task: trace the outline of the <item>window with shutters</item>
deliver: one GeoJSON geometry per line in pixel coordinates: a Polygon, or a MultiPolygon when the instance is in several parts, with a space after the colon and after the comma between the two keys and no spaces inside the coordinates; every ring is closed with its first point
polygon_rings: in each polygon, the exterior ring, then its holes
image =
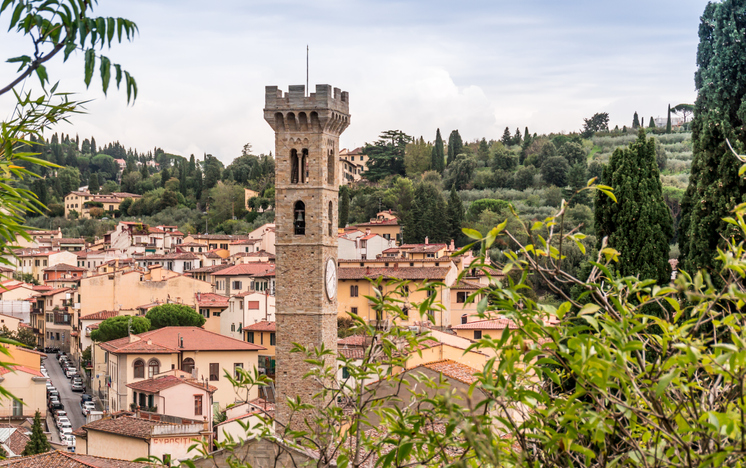
{"type": "Polygon", "coordinates": [[[248,301],[248,309],[251,310],[258,310],[259,308],[259,301],[248,301]]]}
{"type": "Polygon", "coordinates": [[[353,297],[358,297],[359,293],[359,286],[357,285],[351,285],[350,288],[350,296],[353,297]]]}
{"type": "Polygon", "coordinates": [[[242,282],[240,281],[233,281],[232,284],[232,289],[235,290],[240,290],[242,287],[242,282]]]}
{"type": "Polygon", "coordinates": [[[466,302],[467,294],[468,293],[461,291],[463,292],[457,292],[457,303],[464,303],[466,302]]]}
{"type": "Polygon", "coordinates": [[[482,331],[480,330],[475,330],[474,333],[474,339],[477,340],[482,338],[482,331]]]}
{"type": "Polygon", "coordinates": [[[276,346],[276,337],[275,333],[270,333],[270,345],[272,346],[276,346]]]}
{"type": "Polygon", "coordinates": [[[254,332],[250,331],[248,332],[246,332],[246,341],[250,343],[254,343],[255,338],[254,337],[254,332]]]}
{"type": "Polygon", "coordinates": [[[209,380],[212,381],[218,381],[219,379],[219,375],[220,371],[219,367],[219,363],[210,363],[209,366],[209,380]]]}

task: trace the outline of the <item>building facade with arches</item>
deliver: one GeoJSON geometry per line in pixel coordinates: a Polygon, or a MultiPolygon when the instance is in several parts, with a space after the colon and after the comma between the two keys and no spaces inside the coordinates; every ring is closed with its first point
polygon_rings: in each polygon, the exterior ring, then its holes
{"type": "MultiPolygon", "coordinates": [[[[180,376],[191,382],[215,387],[211,404],[220,409],[236,401],[236,397],[232,384],[226,377],[226,372],[235,377],[238,367],[251,371],[258,365],[258,355],[265,347],[228,337],[196,327],[167,327],[95,345],[104,353],[94,353],[103,357],[106,365],[109,412],[129,410],[131,406],[153,406],[151,401],[135,400],[132,384],[169,375],[180,376]]],[[[253,388],[251,398],[258,397],[258,390],[253,388]]]]}

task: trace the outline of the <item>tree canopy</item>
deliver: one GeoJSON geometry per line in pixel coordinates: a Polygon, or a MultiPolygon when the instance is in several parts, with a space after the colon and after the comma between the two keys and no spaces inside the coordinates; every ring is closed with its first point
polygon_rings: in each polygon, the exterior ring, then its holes
{"type": "Polygon", "coordinates": [[[170,326],[190,326],[201,327],[206,321],[205,317],[198,313],[191,307],[181,304],[162,304],[151,309],[146,313],[146,317],[150,322],[152,329],[157,329],[170,326]]]}
{"type": "Polygon", "coordinates": [[[151,322],[147,318],[138,316],[117,316],[103,320],[99,325],[98,329],[91,331],[91,340],[98,342],[105,342],[125,337],[129,335],[131,330],[131,334],[136,334],[143,333],[151,329],[151,322]]]}
{"type": "Polygon", "coordinates": [[[405,156],[407,144],[412,141],[412,137],[399,130],[389,130],[382,133],[374,144],[366,144],[363,148],[362,152],[369,157],[368,164],[368,169],[363,175],[368,179],[372,181],[376,181],[381,179],[390,175],[405,175],[405,156]]]}

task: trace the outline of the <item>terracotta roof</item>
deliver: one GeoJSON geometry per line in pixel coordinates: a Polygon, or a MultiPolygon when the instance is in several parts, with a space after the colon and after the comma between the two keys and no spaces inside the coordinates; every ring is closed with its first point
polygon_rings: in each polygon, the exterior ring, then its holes
{"type": "Polygon", "coordinates": [[[46,297],[54,295],[65,292],[71,290],[71,288],[61,288],[57,289],[54,289],[43,292],[38,295],[38,297],[46,297]]]}
{"type": "Polygon", "coordinates": [[[80,320],[103,320],[114,317],[118,316],[118,311],[109,311],[105,310],[82,316],[81,315],[80,320]]]}
{"type": "Polygon", "coordinates": [[[451,289],[460,289],[473,290],[477,290],[482,289],[483,285],[474,282],[463,280],[462,280],[451,286],[451,289]]]}
{"type": "Polygon", "coordinates": [[[85,240],[81,238],[53,238],[51,239],[53,243],[62,244],[85,244],[85,240]]]}
{"type": "Polygon", "coordinates": [[[254,257],[267,257],[270,259],[274,259],[275,255],[264,250],[260,250],[260,251],[253,252],[243,253],[243,256],[254,257]]]}
{"type": "Polygon", "coordinates": [[[368,267],[345,267],[338,269],[338,278],[341,280],[357,280],[382,277],[389,278],[394,278],[404,280],[439,280],[444,279],[451,269],[450,267],[410,267],[390,268],[368,267]]]}
{"type": "Polygon", "coordinates": [[[499,318],[497,319],[492,319],[480,320],[452,326],[452,329],[459,330],[502,330],[506,328],[511,329],[517,329],[518,327],[512,320],[504,318],[499,318]]]}
{"type": "Polygon", "coordinates": [[[42,271],[86,271],[86,269],[84,268],[71,265],[63,263],[61,263],[54,266],[48,267],[43,269],[42,271]]]}
{"type": "Polygon", "coordinates": [[[204,234],[202,235],[196,234],[192,236],[194,239],[217,240],[227,240],[232,241],[242,239],[248,239],[248,235],[234,235],[212,234],[204,234]]]}
{"type": "Polygon", "coordinates": [[[254,324],[244,327],[243,330],[255,331],[270,332],[276,332],[276,322],[261,321],[254,324]]]}
{"type": "Polygon", "coordinates": [[[444,360],[435,362],[423,364],[422,366],[469,385],[479,380],[475,376],[478,370],[457,362],[450,360],[444,360]]]}
{"type": "Polygon", "coordinates": [[[127,192],[113,192],[110,194],[121,198],[141,198],[142,196],[143,195],[129,193],[127,192]]]}
{"type": "Polygon", "coordinates": [[[338,345],[341,346],[347,345],[348,346],[365,346],[365,336],[361,335],[354,335],[338,340],[338,345]]]}
{"type": "Polygon", "coordinates": [[[174,253],[162,255],[149,255],[138,257],[138,261],[161,260],[195,260],[199,257],[190,252],[185,252],[181,253],[174,253]]]}
{"type": "Polygon", "coordinates": [[[254,239],[248,238],[250,239],[243,239],[231,242],[230,241],[230,245],[252,245],[256,243],[261,242],[261,239],[254,239]]]}
{"type": "Polygon", "coordinates": [[[384,263],[398,264],[404,266],[408,266],[408,263],[443,263],[452,262],[461,258],[459,257],[444,256],[437,258],[425,258],[413,259],[405,257],[395,256],[383,256],[375,259],[338,259],[338,264],[369,263],[375,263],[386,264],[384,263]]]}
{"type": "Polygon", "coordinates": [[[26,433],[31,431],[25,427],[18,425],[6,423],[0,423],[0,440],[12,453],[11,455],[20,455],[26,447],[26,445],[30,438],[26,433]]]}
{"type": "Polygon", "coordinates": [[[92,430],[117,434],[130,437],[148,440],[151,438],[151,434],[153,426],[167,425],[171,424],[150,420],[128,416],[115,417],[96,420],[81,427],[87,431],[92,430]]]}
{"type": "Polygon", "coordinates": [[[264,347],[211,332],[198,327],[166,327],[134,335],[141,339],[130,343],[130,336],[103,343],[99,345],[106,350],[115,353],[135,353],[139,352],[152,353],[172,353],[182,351],[206,351],[210,350],[221,351],[247,351],[264,350],[264,347]],[[179,339],[183,340],[183,347],[179,346],[179,339]]]}
{"type": "Polygon", "coordinates": [[[10,369],[3,367],[0,368],[0,375],[4,375],[13,371],[18,372],[23,372],[38,377],[43,377],[43,374],[38,370],[24,366],[16,365],[9,365],[10,369]]]}
{"type": "Polygon", "coordinates": [[[91,330],[98,329],[100,324],[101,323],[93,323],[95,324],[87,325],[86,328],[91,330]]]}
{"type": "Polygon", "coordinates": [[[151,464],[139,463],[130,461],[59,451],[51,451],[46,453],[25,457],[12,458],[6,460],[0,461],[0,466],[4,467],[19,468],[46,468],[50,467],[61,468],[144,468],[152,466],[151,464]]]}
{"type": "Polygon", "coordinates": [[[360,223],[356,225],[356,227],[360,227],[361,226],[365,227],[369,227],[385,225],[394,225],[394,226],[398,225],[398,220],[396,219],[390,219],[386,220],[382,220],[380,221],[376,220],[365,223],[360,223]]]}
{"type": "Polygon", "coordinates": [[[51,291],[55,289],[55,288],[52,287],[47,285],[35,285],[31,288],[35,291],[51,291]]]}
{"type": "Polygon", "coordinates": [[[346,358],[351,359],[363,359],[365,354],[365,348],[361,347],[338,347],[338,353],[346,358]]]}
{"type": "Polygon", "coordinates": [[[427,253],[436,252],[441,250],[447,248],[447,244],[421,244],[407,251],[410,253],[427,253]]]}
{"type": "Polygon", "coordinates": [[[211,273],[219,271],[234,266],[227,264],[220,264],[218,265],[208,266],[195,269],[189,270],[185,273],[211,273]]]}
{"type": "Polygon", "coordinates": [[[195,296],[197,299],[199,307],[218,307],[227,308],[229,305],[229,297],[221,295],[212,293],[196,293],[195,296]]]}
{"type": "Polygon", "coordinates": [[[260,262],[256,262],[254,263],[246,263],[233,266],[213,273],[213,276],[267,276],[274,275],[275,264],[260,262]]]}
{"type": "MultiPolygon", "coordinates": [[[[157,393],[163,390],[179,385],[185,384],[196,388],[205,389],[205,387],[199,383],[177,377],[173,375],[168,375],[160,377],[152,378],[128,384],[126,386],[134,390],[149,393],[157,393]]],[[[211,393],[214,393],[218,388],[214,386],[208,386],[207,390],[211,393]]]]}

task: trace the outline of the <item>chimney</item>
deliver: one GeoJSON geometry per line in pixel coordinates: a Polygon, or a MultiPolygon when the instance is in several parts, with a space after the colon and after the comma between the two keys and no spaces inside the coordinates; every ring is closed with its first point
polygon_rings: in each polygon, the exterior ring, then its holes
{"type": "Polygon", "coordinates": [[[424,244],[427,245],[429,244],[429,239],[426,235],[424,244]]]}
{"type": "Polygon", "coordinates": [[[179,344],[180,348],[184,349],[184,341],[183,337],[180,337],[180,341],[179,344]]]}
{"type": "Polygon", "coordinates": [[[450,251],[455,251],[455,243],[454,239],[451,239],[450,244],[450,251]]]}
{"type": "Polygon", "coordinates": [[[371,232],[370,228],[366,228],[366,237],[368,234],[369,236],[371,232]]]}

